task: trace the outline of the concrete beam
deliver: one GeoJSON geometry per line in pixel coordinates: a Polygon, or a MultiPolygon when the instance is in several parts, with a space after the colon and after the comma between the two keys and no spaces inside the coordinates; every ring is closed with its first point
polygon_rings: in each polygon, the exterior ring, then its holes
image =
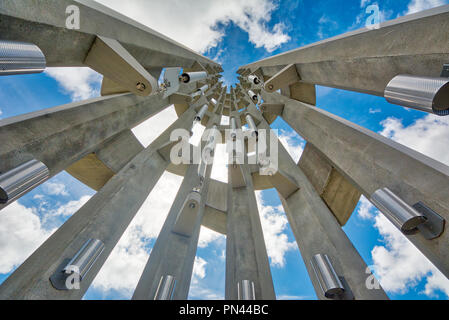
{"type": "MultiPolygon", "coordinates": [[[[278,148],[278,164],[279,170],[277,174],[267,178],[277,190],[281,199],[291,227],[294,234],[317,295],[321,299],[326,299],[317,280],[314,272],[311,268],[310,261],[315,254],[327,254],[338,267],[336,269],[340,276],[343,276],[350,287],[355,299],[371,300],[388,299],[383,289],[375,290],[369,290],[366,286],[366,280],[371,274],[367,272],[367,266],[342,229],[336,218],[312,185],[302,170],[296,164],[280,142],[278,148]]],[[[258,127],[270,131],[269,125],[263,120],[258,127]]],[[[256,110],[249,110],[253,112],[260,112],[256,110]]]]}
{"type": "Polygon", "coordinates": [[[0,152],[0,172],[5,172],[33,158],[40,159],[49,169],[52,177],[89,154],[96,151],[106,141],[124,130],[134,127],[169,106],[168,99],[163,99],[161,95],[156,95],[148,97],[138,97],[132,94],[123,94],[102,98],[97,98],[82,102],[77,102],[66,105],[43,110],[6,119],[0,120],[0,137],[3,142],[0,152]]]}
{"type": "MultiPolygon", "coordinates": [[[[449,192],[449,167],[443,164],[382,136],[313,106],[286,98],[278,94],[269,94],[262,92],[265,101],[285,104],[282,118],[305,139],[319,149],[339,172],[355,186],[368,198],[377,190],[385,187],[390,189],[410,205],[422,201],[445,219],[449,220],[449,200],[447,196],[449,192]]],[[[449,249],[446,244],[449,237],[447,230],[439,238],[432,240],[426,240],[420,233],[406,237],[447,276],[449,276],[449,249]]]]}
{"type": "Polygon", "coordinates": [[[310,143],[308,143],[305,148],[298,165],[307,177],[317,192],[326,203],[341,225],[344,226],[350,218],[360,199],[361,195],[360,191],[357,189],[343,176],[333,167],[329,160],[310,143]]]}
{"type": "Polygon", "coordinates": [[[77,179],[96,191],[100,190],[104,185],[130,161],[141,152],[144,148],[134,135],[131,130],[126,129],[107,141],[95,150],[95,152],[90,154],[68,167],[66,171],[77,179]]]}
{"type": "Polygon", "coordinates": [[[226,246],[226,291],[225,298],[228,300],[237,300],[238,296],[238,283],[244,280],[248,280],[254,282],[256,300],[275,300],[276,296],[274,290],[268,258],[257,206],[251,174],[248,165],[240,165],[246,183],[246,187],[236,188],[232,187],[233,183],[231,169],[228,173],[229,180],[228,189],[227,243],[226,246]]]}
{"type": "Polygon", "coordinates": [[[227,212],[224,212],[216,209],[206,205],[202,223],[203,226],[212,230],[218,233],[225,235],[227,234],[227,212]]]}
{"type": "MultiPolygon", "coordinates": [[[[186,300],[188,296],[199,236],[206,205],[209,195],[210,175],[212,170],[212,166],[208,166],[206,170],[205,179],[201,188],[201,199],[199,205],[198,212],[192,221],[192,217],[184,217],[183,221],[190,218],[189,223],[193,226],[192,233],[188,236],[184,234],[178,234],[176,227],[179,216],[183,211],[183,207],[187,197],[193,190],[201,185],[198,173],[198,165],[191,165],[188,166],[183,182],[157,240],[155,244],[135,291],[133,295],[133,300],[153,300],[156,294],[161,278],[169,275],[175,278],[176,282],[173,297],[174,300],[186,300]]],[[[207,124],[206,129],[212,128],[215,119],[211,118],[207,124]]],[[[201,142],[203,148],[206,142],[201,142]]]]}
{"type": "Polygon", "coordinates": [[[304,82],[382,96],[385,88],[390,80],[399,74],[407,74],[425,76],[439,76],[443,66],[449,59],[449,38],[446,31],[449,26],[449,6],[443,6],[382,23],[379,29],[369,30],[365,28],[322,41],[247,65],[240,68],[240,73],[248,69],[255,71],[260,68],[265,76],[271,76],[275,74],[286,66],[292,64],[296,65],[298,73],[304,82]]]}
{"type": "Polygon", "coordinates": [[[173,300],[187,300],[191,281],[193,268],[201,226],[202,217],[204,213],[205,202],[207,195],[206,191],[202,192],[200,206],[196,221],[191,221],[195,225],[193,234],[189,237],[175,233],[172,231],[179,213],[187,197],[192,190],[199,185],[200,181],[197,172],[197,165],[191,165],[187,171],[186,175],[179,191],[152,251],[132,298],[134,300],[154,300],[161,277],[169,275],[173,276],[176,280],[176,284],[173,296],[173,300]]]}
{"type": "Polygon", "coordinates": [[[280,195],[283,206],[294,234],[303,259],[316,292],[319,299],[326,300],[326,299],[311,264],[312,257],[317,254],[325,254],[329,256],[338,275],[344,278],[352,294],[356,300],[388,300],[387,296],[382,288],[371,290],[367,288],[366,283],[368,277],[372,275],[367,266],[341,228],[341,226],[329,210],[298,167],[296,173],[301,182],[301,189],[286,199],[280,195]]]}
{"type": "Polygon", "coordinates": [[[196,61],[206,67],[220,67],[217,63],[141,24],[111,9],[91,0],[61,0],[57,1],[45,0],[37,2],[33,0],[24,0],[19,2],[12,0],[5,0],[0,3],[0,33],[3,39],[29,42],[37,44],[45,55],[47,60],[47,66],[52,67],[70,66],[74,67],[85,66],[84,61],[97,35],[117,40],[146,70],[157,67],[194,67],[196,61]],[[66,29],[66,8],[70,5],[75,5],[79,7],[81,21],[79,30],[66,29]]]}
{"type": "Polygon", "coordinates": [[[137,156],[130,162],[116,175],[93,197],[65,223],[10,276],[5,281],[0,287],[0,299],[24,299],[28,300],[41,299],[81,299],[137,212],[169,164],[159,154],[158,149],[169,141],[171,132],[174,128],[186,128],[190,123],[195,111],[191,110],[171,126],[146,149],[137,156]],[[81,281],[79,290],[56,290],[48,279],[56,272],[61,272],[61,268],[74,256],[85,242],[90,238],[99,239],[104,243],[105,248],[85,277],[81,281]]]}

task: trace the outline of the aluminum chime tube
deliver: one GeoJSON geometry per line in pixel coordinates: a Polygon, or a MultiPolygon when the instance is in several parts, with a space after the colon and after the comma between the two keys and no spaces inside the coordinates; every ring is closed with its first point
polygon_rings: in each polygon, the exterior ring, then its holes
{"type": "Polygon", "coordinates": [[[426,217],[409,205],[387,188],[377,190],[371,197],[371,201],[395,226],[405,234],[411,234],[415,233],[417,227],[427,221],[426,217]]]}
{"type": "Polygon", "coordinates": [[[249,75],[248,78],[249,82],[253,83],[255,85],[260,85],[261,83],[261,81],[257,76],[253,75],[249,75]]]}
{"type": "Polygon", "coordinates": [[[254,103],[257,104],[259,100],[258,95],[251,90],[250,91],[249,89],[248,94],[254,103]]]}
{"type": "Polygon", "coordinates": [[[201,122],[207,111],[209,107],[206,103],[200,110],[197,114],[194,119],[194,122],[201,122]]]}
{"type": "Polygon", "coordinates": [[[252,136],[257,138],[258,136],[258,130],[256,125],[254,121],[252,116],[249,114],[246,115],[246,120],[250,129],[252,136]]]}
{"type": "Polygon", "coordinates": [[[238,300],[247,301],[252,301],[256,300],[255,289],[254,282],[247,280],[241,280],[243,281],[238,282],[237,286],[238,292],[238,300]]]}
{"type": "Polygon", "coordinates": [[[237,126],[236,119],[233,117],[231,117],[230,121],[231,127],[231,131],[230,135],[233,141],[235,141],[237,137],[237,126]]]}
{"type": "Polygon", "coordinates": [[[0,203],[3,204],[10,203],[37,186],[49,178],[49,171],[46,165],[35,159],[33,159],[1,175],[0,176],[0,203]]]}
{"type": "Polygon", "coordinates": [[[390,81],[385,90],[384,95],[387,101],[391,103],[411,108],[441,116],[445,116],[449,115],[449,78],[442,78],[420,77],[408,75],[398,75],[390,81]]]}
{"type": "Polygon", "coordinates": [[[192,98],[199,96],[206,94],[205,93],[209,88],[209,87],[207,84],[203,86],[193,93],[191,95],[192,98]]]}
{"type": "Polygon", "coordinates": [[[27,74],[40,73],[44,71],[46,67],[46,60],[44,55],[38,46],[29,43],[19,42],[0,40],[0,75],[14,75],[27,74]]]}
{"type": "MultiPolygon", "coordinates": [[[[210,133],[207,140],[207,143],[204,149],[204,152],[210,152],[210,153],[214,152],[216,144],[217,144],[215,134],[218,129],[217,125],[214,125],[210,131],[210,133]]],[[[203,183],[206,178],[206,175],[208,164],[202,157],[200,165],[198,167],[198,176],[200,177],[200,181],[203,183]]]]}
{"type": "Polygon", "coordinates": [[[104,249],[104,243],[97,239],[89,239],[83,246],[80,250],[67,265],[63,270],[65,274],[70,274],[74,273],[78,274],[81,281],[89,271],[93,265],[104,249]]]}
{"type": "Polygon", "coordinates": [[[314,271],[324,295],[328,298],[332,298],[341,294],[345,291],[345,289],[333,267],[331,261],[327,255],[317,254],[312,258],[311,263],[312,268],[314,271]]]}
{"type": "Polygon", "coordinates": [[[154,299],[155,300],[172,300],[175,286],[176,285],[176,281],[174,277],[170,275],[169,275],[161,277],[154,299]]]}
{"type": "Polygon", "coordinates": [[[208,75],[207,72],[189,72],[187,73],[183,73],[180,78],[182,82],[186,84],[191,83],[197,82],[202,80],[206,79],[208,75]]]}

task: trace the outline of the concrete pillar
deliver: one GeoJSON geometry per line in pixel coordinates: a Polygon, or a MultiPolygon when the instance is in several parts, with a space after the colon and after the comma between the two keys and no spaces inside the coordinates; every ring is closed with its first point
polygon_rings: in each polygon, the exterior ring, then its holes
{"type": "MultiPolygon", "coordinates": [[[[232,169],[230,168],[228,172],[229,179],[228,190],[227,240],[226,251],[226,289],[225,298],[228,300],[238,300],[238,284],[245,280],[253,282],[255,290],[255,300],[275,300],[276,296],[274,290],[268,256],[267,253],[255,195],[249,165],[245,164],[232,169]],[[233,188],[234,183],[232,170],[239,170],[247,186],[233,188]]],[[[238,128],[240,123],[238,119],[238,128]]]]}
{"type": "Polygon", "coordinates": [[[16,270],[0,287],[0,299],[81,299],[95,277],[133,218],[169,164],[157,150],[169,143],[171,131],[176,128],[189,129],[194,112],[192,107],[147,148],[131,161],[61,227],[16,270]],[[48,279],[56,272],[61,272],[61,268],[73,257],[87,240],[91,238],[101,240],[105,246],[104,250],[80,284],[80,289],[63,291],[55,289],[48,279]]]}
{"type": "MultiPolygon", "coordinates": [[[[262,91],[262,96],[267,103],[281,103],[285,105],[282,118],[305,139],[325,155],[336,169],[351,182],[368,198],[377,190],[383,188],[389,188],[407,203],[413,205],[421,201],[434,210],[445,219],[449,220],[449,200],[447,196],[449,192],[449,167],[443,164],[382,136],[313,106],[286,98],[276,93],[270,95],[262,91]]],[[[432,240],[427,240],[419,233],[407,237],[442,273],[449,277],[449,249],[447,245],[449,234],[446,230],[439,238],[432,240]]]]}
{"type": "MultiPolygon", "coordinates": [[[[189,236],[173,232],[179,214],[187,197],[193,189],[200,186],[200,179],[198,175],[198,165],[190,165],[187,170],[183,182],[169,213],[164,225],[156,242],[135,291],[133,295],[133,300],[154,300],[162,277],[169,276],[173,276],[176,282],[172,300],[186,300],[188,296],[194,263],[201,226],[207,200],[210,177],[212,166],[208,166],[205,179],[202,186],[200,207],[198,213],[195,218],[193,233],[189,236]]],[[[216,120],[211,118],[206,128],[210,129],[216,120]]]]}
{"type": "Polygon", "coordinates": [[[193,268],[201,226],[202,217],[204,213],[205,201],[207,194],[207,182],[201,194],[201,202],[198,215],[195,218],[193,234],[190,237],[172,232],[179,213],[188,195],[195,188],[199,186],[200,182],[197,172],[198,165],[191,165],[187,171],[180,189],[167,217],[166,221],[152,250],[148,261],[134,293],[132,299],[137,300],[154,300],[156,292],[158,288],[161,277],[169,275],[175,278],[176,284],[173,296],[173,300],[186,300],[188,297],[193,268]]]}
{"type": "MultiPolygon", "coordinates": [[[[327,254],[333,263],[337,273],[345,279],[355,299],[360,300],[379,300],[388,299],[383,289],[369,290],[365,284],[368,277],[372,276],[367,266],[341,227],[338,221],[303,172],[295,163],[283,146],[279,141],[278,146],[278,159],[279,173],[268,178],[278,192],[305,264],[319,299],[326,299],[311,265],[311,258],[317,254],[327,254]],[[286,188],[287,182],[297,187],[295,192],[293,188],[286,188]],[[286,181],[279,180],[280,174],[286,181]]],[[[252,103],[247,111],[260,121],[258,129],[271,130],[268,124],[252,103]]]]}

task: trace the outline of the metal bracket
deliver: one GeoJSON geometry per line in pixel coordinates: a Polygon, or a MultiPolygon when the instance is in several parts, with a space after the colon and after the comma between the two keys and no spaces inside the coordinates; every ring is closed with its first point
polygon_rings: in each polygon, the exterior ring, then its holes
{"type": "Polygon", "coordinates": [[[107,38],[98,35],[88,54],[84,62],[88,66],[90,67],[115,83],[121,88],[120,91],[127,90],[139,96],[148,96],[158,90],[158,82],[117,40],[107,38]]]}
{"type": "Polygon", "coordinates": [[[179,91],[180,86],[179,75],[181,71],[181,68],[177,67],[173,68],[167,68],[165,69],[163,86],[165,90],[163,97],[164,99],[179,91]]]}
{"type": "Polygon", "coordinates": [[[300,81],[301,79],[294,64],[291,64],[286,67],[280,71],[271,78],[265,83],[265,90],[270,93],[277,91],[277,90],[291,85],[300,81]]]}
{"type": "Polygon", "coordinates": [[[169,98],[170,104],[186,104],[190,103],[192,99],[190,95],[183,94],[179,93],[173,93],[169,98]]]}
{"type": "Polygon", "coordinates": [[[260,109],[263,113],[267,113],[274,114],[280,116],[282,115],[284,108],[285,105],[283,104],[274,104],[264,103],[260,105],[260,109]]]}
{"type": "Polygon", "coordinates": [[[438,214],[423,203],[419,202],[412,207],[426,217],[427,221],[417,227],[423,237],[428,240],[432,240],[441,236],[444,231],[445,224],[445,220],[438,214]]]}
{"type": "Polygon", "coordinates": [[[188,194],[184,203],[178,215],[174,225],[171,232],[173,232],[186,237],[191,237],[193,234],[197,223],[197,219],[200,208],[201,202],[201,194],[195,189],[190,193],[188,194]]]}

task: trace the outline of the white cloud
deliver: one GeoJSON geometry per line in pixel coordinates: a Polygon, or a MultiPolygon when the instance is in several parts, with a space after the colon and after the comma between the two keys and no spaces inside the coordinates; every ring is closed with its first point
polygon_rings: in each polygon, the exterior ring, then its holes
{"type": "Polygon", "coordinates": [[[380,133],[384,136],[426,155],[443,163],[449,165],[449,117],[440,117],[433,115],[426,115],[426,116],[416,121],[408,126],[404,126],[401,120],[394,118],[388,118],[380,123],[384,128],[380,133]]]}
{"type": "Polygon", "coordinates": [[[439,290],[446,293],[449,298],[449,280],[439,271],[432,264],[395,226],[373,206],[366,199],[362,197],[362,204],[358,212],[359,216],[364,219],[368,219],[373,221],[380,234],[385,245],[383,246],[377,246],[371,251],[374,264],[373,268],[376,275],[383,288],[388,292],[405,294],[411,289],[417,286],[421,281],[425,281],[425,289],[422,293],[432,297],[439,290]]]}
{"type": "Polygon", "coordinates": [[[296,242],[289,242],[288,237],[285,231],[288,225],[288,221],[283,210],[282,206],[275,207],[266,205],[263,199],[262,192],[256,190],[256,195],[258,207],[268,255],[271,261],[271,265],[277,267],[285,267],[285,254],[289,251],[297,248],[296,242]]]}
{"type": "Polygon", "coordinates": [[[257,48],[263,47],[270,53],[291,39],[284,31],[285,27],[282,23],[275,24],[271,30],[266,25],[271,19],[271,14],[276,8],[276,4],[269,0],[249,0],[245,1],[233,0],[224,1],[218,0],[207,0],[185,1],[169,0],[165,1],[147,0],[122,1],[118,0],[96,0],[99,2],[110,7],[171,38],[183,44],[196,51],[203,53],[218,45],[225,35],[223,28],[219,28],[219,24],[226,25],[232,22],[243,30],[248,33],[249,40],[257,48]]]}
{"type": "Polygon", "coordinates": [[[10,272],[19,265],[41,245],[54,231],[44,229],[35,209],[25,207],[17,202],[14,202],[0,212],[0,274],[6,274],[10,272]]]}
{"type": "Polygon", "coordinates": [[[198,281],[199,280],[204,279],[206,276],[206,268],[207,262],[202,258],[197,256],[195,258],[193,270],[193,276],[192,283],[197,283],[198,281]]]}
{"type": "Polygon", "coordinates": [[[370,108],[369,111],[370,115],[371,114],[381,113],[383,111],[379,108],[375,109],[374,108],[370,108]]]}
{"type": "Polygon", "coordinates": [[[91,196],[84,196],[77,200],[70,201],[66,204],[61,206],[52,212],[53,215],[69,217],[79,210],[82,206],[90,200],[91,196]]]}
{"type": "Polygon", "coordinates": [[[201,227],[198,246],[200,248],[205,248],[209,246],[212,243],[221,240],[219,241],[225,240],[225,236],[205,227],[201,227]]]}
{"type": "Polygon", "coordinates": [[[190,290],[189,291],[189,299],[198,300],[224,300],[224,296],[222,292],[217,292],[207,286],[207,282],[206,277],[207,277],[206,266],[209,264],[206,260],[198,256],[195,257],[192,277],[190,290]]]}
{"type": "Polygon", "coordinates": [[[131,232],[127,231],[120,240],[118,245],[116,246],[91,285],[95,288],[107,294],[111,290],[116,290],[120,292],[122,296],[130,299],[147,262],[149,255],[145,247],[145,242],[140,236],[139,232],[131,232]]]}
{"type": "Polygon", "coordinates": [[[439,6],[441,6],[445,4],[445,0],[413,0],[409,3],[408,8],[406,14],[410,14],[418,12],[432,8],[439,6]]]}
{"type": "Polygon", "coordinates": [[[50,195],[59,195],[66,196],[69,194],[68,193],[64,184],[60,183],[53,182],[49,181],[44,184],[43,187],[46,193],[50,195]]]}
{"type": "Polygon", "coordinates": [[[100,91],[99,89],[102,78],[102,76],[91,69],[86,67],[80,68],[47,68],[45,73],[56,80],[57,80],[62,89],[63,92],[71,96],[72,101],[80,101],[96,97],[100,95],[100,91]]]}
{"type": "Polygon", "coordinates": [[[211,179],[214,179],[224,183],[228,183],[228,169],[227,165],[228,161],[228,154],[226,151],[226,145],[224,144],[217,144],[216,146],[214,160],[211,175],[211,179]]]}
{"type": "Polygon", "coordinates": [[[298,163],[304,150],[305,146],[305,141],[293,130],[286,131],[284,130],[280,130],[279,139],[288,152],[296,163],[298,163]]]}
{"type": "Polygon", "coordinates": [[[154,140],[178,119],[174,106],[172,105],[149,119],[132,129],[132,131],[136,137],[145,148],[149,146],[154,140]]]}

